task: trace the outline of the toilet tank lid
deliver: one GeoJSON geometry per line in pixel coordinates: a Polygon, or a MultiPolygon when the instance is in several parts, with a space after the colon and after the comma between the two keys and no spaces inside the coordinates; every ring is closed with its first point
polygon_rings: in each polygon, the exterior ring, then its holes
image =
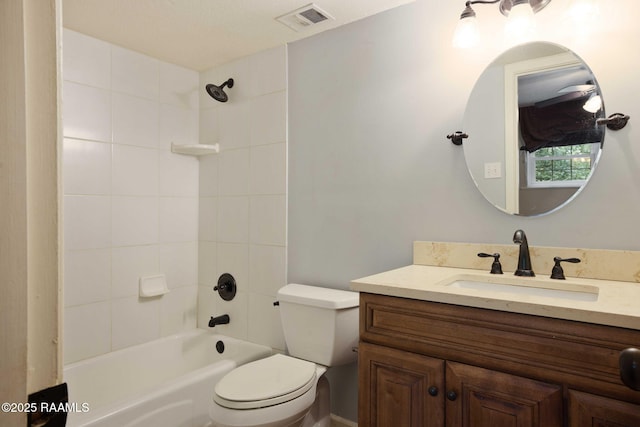
{"type": "Polygon", "coordinates": [[[298,284],[289,284],[279,289],[277,296],[279,301],[319,307],[331,309],[340,309],[351,308],[359,306],[359,293],[350,291],[298,284]]]}

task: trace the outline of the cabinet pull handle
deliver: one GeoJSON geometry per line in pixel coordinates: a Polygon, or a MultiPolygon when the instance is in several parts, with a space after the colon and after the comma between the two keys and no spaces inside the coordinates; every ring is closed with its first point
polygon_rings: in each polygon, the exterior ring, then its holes
{"type": "Polygon", "coordinates": [[[438,387],[434,386],[430,386],[432,387],[429,387],[428,392],[431,396],[435,396],[434,397],[438,395],[439,391],[438,387]]]}
{"type": "Polygon", "coordinates": [[[455,401],[457,398],[457,393],[455,391],[451,390],[452,391],[447,392],[447,399],[451,401],[455,401]]]}

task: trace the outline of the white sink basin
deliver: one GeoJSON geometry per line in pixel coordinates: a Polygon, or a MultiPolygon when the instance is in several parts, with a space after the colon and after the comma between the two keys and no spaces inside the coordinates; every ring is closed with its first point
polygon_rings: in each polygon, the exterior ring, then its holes
{"type": "Polygon", "coordinates": [[[557,285],[549,283],[541,283],[535,282],[514,284],[512,283],[496,283],[474,280],[476,279],[459,279],[453,281],[445,286],[453,288],[491,292],[506,293],[510,294],[552,298],[565,300],[582,301],[597,301],[599,292],[598,287],[593,286],[572,284],[564,282],[557,285]]]}

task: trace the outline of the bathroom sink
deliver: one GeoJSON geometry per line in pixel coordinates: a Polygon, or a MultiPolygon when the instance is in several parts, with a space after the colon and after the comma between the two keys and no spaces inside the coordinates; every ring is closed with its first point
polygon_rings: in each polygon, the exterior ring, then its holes
{"type": "Polygon", "coordinates": [[[467,278],[463,278],[452,281],[444,286],[465,290],[474,290],[488,292],[495,292],[503,294],[509,294],[521,296],[544,297],[564,300],[581,301],[597,301],[599,290],[597,286],[580,285],[563,282],[557,285],[545,282],[528,281],[524,283],[497,283],[467,278]]]}

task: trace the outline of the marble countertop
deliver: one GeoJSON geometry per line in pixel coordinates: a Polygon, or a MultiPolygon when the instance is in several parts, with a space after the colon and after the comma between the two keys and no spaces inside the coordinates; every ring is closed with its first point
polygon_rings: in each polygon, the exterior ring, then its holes
{"type": "Polygon", "coordinates": [[[436,302],[564,319],[640,330],[640,284],[632,282],[612,281],[569,277],[565,280],[554,280],[547,276],[525,277],[514,276],[512,272],[505,271],[503,275],[494,275],[482,270],[424,265],[411,265],[351,281],[351,289],[355,291],[436,302]],[[591,296],[591,300],[581,300],[570,297],[554,297],[525,292],[515,292],[496,286],[492,289],[460,288],[448,285],[457,280],[471,280],[482,283],[503,284],[515,284],[521,287],[549,289],[563,291],[557,295],[569,295],[574,292],[591,296]]]}

